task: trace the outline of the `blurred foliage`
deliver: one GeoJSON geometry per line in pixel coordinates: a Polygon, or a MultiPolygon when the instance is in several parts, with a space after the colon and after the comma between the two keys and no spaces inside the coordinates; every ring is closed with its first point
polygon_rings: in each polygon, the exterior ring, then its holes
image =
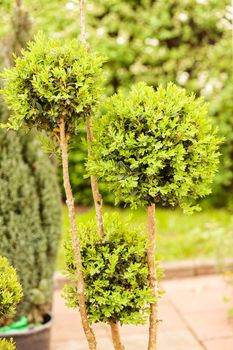
{"type": "Polygon", "coordinates": [[[0,143],[1,147],[0,160],[0,238],[0,253],[8,258],[10,262],[18,271],[18,276],[23,288],[24,296],[23,302],[18,305],[16,317],[23,315],[28,316],[29,321],[35,321],[40,322],[43,315],[51,310],[52,288],[52,284],[57,250],[61,228],[60,218],[61,218],[59,190],[57,184],[54,166],[39,148],[39,142],[34,139],[34,135],[27,135],[27,139],[13,132],[7,132],[2,130],[0,133],[0,143]]]}
{"type": "MultiPolygon", "coordinates": [[[[233,105],[232,98],[233,92],[232,69],[231,36],[231,22],[232,12],[228,0],[167,0],[131,0],[127,1],[115,0],[93,0],[86,3],[87,18],[87,29],[91,46],[95,48],[103,55],[109,58],[106,68],[106,87],[109,95],[116,91],[120,86],[127,89],[131,83],[142,80],[154,86],[172,81],[188,89],[204,96],[210,103],[209,110],[225,139],[221,151],[223,155],[221,160],[220,171],[216,179],[213,191],[212,202],[216,205],[228,205],[233,207],[231,191],[233,187],[233,167],[232,163],[233,149],[233,135],[232,131],[233,119],[233,105]]],[[[65,37],[77,37],[79,29],[78,11],[79,12],[78,0],[24,0],[34,21],[34,31],[41,29],[55,36],[65,37]]],[[[9,26],[9,12],[12,2],[8,0],[2,0],[0,10],[0,35],[4,36],[9,26]]],[[[70,158],[75,160],[77,149],[73,149],[70,158]]],[[[78,200],[87,202],[92,199],[86,197],[86,190],[84,198],[78,200]]],[[[87,183],[83,181],[82,188],[87,187],[87,183]]],[[[79,165],[81,172],[84,165],[79,165]]],[[[75,192],[80,190],[75,185],[75,192]]],[[[71,165],[71,173],[75,171],[71,165]]]]}
{"type": "MultiPolygon", "coordinates": [[[[0,129],[0,248],[0,254],[6,256],[16,269],[24,292],[24,297],[17,309],[16,319],[21,315],[28,316],[29,321],[40,322],[45,312],[51,311],[52,293],[52,284],[57,250],[61,226],[61,218],[60,195],[54,165],[42,151],[38,151],[39,143],[33,134],[23,136],[14,132],[8,132],[0,129]]],[[[0,23],[1,38],[0,67],[12,65],[12,50],[18,53],[30,36],[30,20],[28,14],[21,6],[15,7],[13,1],[0,1],[0,23]]],[[[9,116],[9,111],[1,99],[0,104],[0,117],[1,121],[9,116]]]]}

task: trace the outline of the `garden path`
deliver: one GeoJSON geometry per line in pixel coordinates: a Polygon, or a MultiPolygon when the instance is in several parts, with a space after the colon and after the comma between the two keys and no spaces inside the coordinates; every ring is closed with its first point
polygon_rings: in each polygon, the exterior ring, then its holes
{"type": "MultiPolygon", "coordinates": [[[[233,323],[228,317],[227,311],[229,307],[224,301],[225,295],[231,295],[232,291],[226,284],[222,276],[218,275],[210,275],[190,278],[166,280],[162,282],[162,287],[166,292],[162,298],[159,307],[159,317],[163,320],[160,325],[159,329],[158,350],[233,350],[233,323]]],[[[61,291],[55,291],[54,310],[55,319],[52,334],[52,350],[87,350],[87,346],[81,326],[79,314],[74,310],[68,309],[60,295],[61,291]]],[[[147,350],[147,326],[123,326],[121,332],[123,341],[127,350],[147,350]]],[[[98,341],[98,350],[113,350],[109,330],[105,324],[94,325],[98,341]]]]}

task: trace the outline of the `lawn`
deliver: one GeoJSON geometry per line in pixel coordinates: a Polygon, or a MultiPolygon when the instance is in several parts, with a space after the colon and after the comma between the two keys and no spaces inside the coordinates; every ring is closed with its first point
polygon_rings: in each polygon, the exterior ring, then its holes
{"type": "MultiPolygon", "coordinates": [[[[201,211],[190,216],[184,215],[182,211],[178,209],[174,210],[166,209],[157,209],[156,218],[157,216],[158,247],[158,251],[163,261],[168,261],[188,259],[214,257],[221,255],[225,252],[223,248],[224,242],[228,241],[230,234],[233,234],[231,230],[232,226],[232,213],[222,209],[210,209],[201,211]]],[[[123,220],[128,219],[134,225],[142,225],[146,230],[146,213],[141,209],[136,210],[109,208],[105,208],[105,212],[119,212],[123,220]]],[[[68,217],[66,208],[64,206],[63,234],[59,250],[57,267],[61,272],[64,267],[64,252],[63,245],[69,234],[68,229],[68,217]]],[[[95,218],[95,213],[93,208],[77,210],[77,222],[84,223],[95,218]]]]}

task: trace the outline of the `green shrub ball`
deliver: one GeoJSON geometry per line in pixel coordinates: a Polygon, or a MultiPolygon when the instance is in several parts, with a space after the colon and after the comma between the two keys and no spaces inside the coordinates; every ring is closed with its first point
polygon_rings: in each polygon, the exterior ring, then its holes
{"type": "Polygon", "coordinates": [[[115,194],[117,202],[122,200],[133,207],[150,205],[152,203],[159,203],[163,205],[180,206],[186,211],[191,211],[199,207],[193,205],[197,198],[206,196],[211,192],[210,185],[216,172],[219,159],[219,154],[218,150],[220,141],[207,116],[207,106],[201,98],[196,99],[193,94],[189,95],[184,90],[171,83],[165,89],[161,86],[155,91],[153,87],[148,86],[144,83],[140,83],[132,87],[128,97],[121,92],[106,100],[103,107],[102,116],[95,121],[95,156],[88,166],[90,172],[104,179],[115,194]]]}
{"type": "Polygon", "coordinates": [[[24,125],[30,128],[35,127],[40,130],[48,131],[53,133],[59,126],[62,113],[65,117],[66,121],[66,132],[72,135],[76,133],[80,121],[88,117],[99,102],[102,91],[101,85],[102,79],[102,72],[101,67],[103,62],[103,58],[94,53],[86,50],[84,46],[79,44],[77,40],[62,40],[55,38],[48,38],[40,33],[36,38],[34,42],[29,43],[27,50],[22,50],[22,56],[16,58],[15,63],[15,67],[6,69],[3,74],[5,81],[5,85],[2,91],[10,107],[13,111],[7,126],[11,128],[16,129],[24,125]]]}
{"type": "MultiPolygon", "coordinates": [[[[91,323],[103,322],[107,323],[112,322],[119,322],[122,324],[145,324],[149,313],[149,304],[154,301],[147,279],[148,271],[146,253],[146,236],[138,229],[130,227],[128,223],[122,223],[120,216],[105,216],[105,236],[103,241],[99,238],[95,224],[89,222],[87,225],[79,227],[79,235],[81,235],[81,250],[83,265],[83,270],[86,288],[86,303],[88,318],[91,323]]],[[[76,285],[76,272],[73,253],[70,243],[66,245],[66,261],[68,276],[76,285]]],[[[64,294],[70,307],[78,307],[77,293],[75,288],[71,285],[66,285],[64,294]]]]}

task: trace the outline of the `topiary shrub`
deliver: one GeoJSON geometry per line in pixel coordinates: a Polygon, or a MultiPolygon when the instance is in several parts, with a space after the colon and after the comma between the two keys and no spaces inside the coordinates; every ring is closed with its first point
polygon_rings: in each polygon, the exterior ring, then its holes
{"type": "Polygon", "coordinates": [[[66,125],[66,131],[70,136],[77,133],[80,123],[88,117],[98,103],[102,92],[101,85],[102,80],[101,73],[101,66],[103,62],[103,58],[94,53],[89,52],[87,55],[85,48],[75,40],[70,41],[66,44],[61,45],[61,41],[54,39],[48,39],[42,35],[38,35],[33,42],[29,42],[27,50],[22,52],[22,57],[17,57],[15,61],[15,67],[5,70],[4,76],[6,80],[4,91],[4,96],[13,112],[9,119],[9,127],[15,129],[23,126],[29,128],[36,127],[39,131],[43,130],[51,133],[55,135],[59,128],[61,116],[61,113],[65,111],[66,118],[70,120],[66,125]]]}
{"type": "MultiPolygon", "coordinates": [[[[139,229],[129,226],[128,222],[122,223],[119,215],[104,217],[105,227],[105,235],[103,240],[99,237],[95,223],[91,222],[84,226],[80,225],[79,230],[81,242],[81,250],[86,288],[86,305],[88,314],[88,318],[91,323],[103,322],[107,323],[119,321],[122,324],[144,324],[148,318],[149,310],[148,304],[154,300],[150,289],[148,285],[148,271],[146,255],[146,235],[139,229]]],[[[74,308],[78,307],[77,293],[75,288],[77,276],[76,271],[71,243],[66,245],[66,268],[68,277],[75,283],[72,285],[67,285],[64,290],[64,295],[68,302],[67,305],[74,308]]]]}
{"type": "Polygon", "coordinates": [[[106,100],[103,107],[102,116],[96,120],[95,129],[96,133],[95,154],[96,159],[89,164],[89,169],[105,180],[115,195],[117,201],[122,200],[134,207],[147,205],[151,203],[159,203],[174,206],[179,205],[187,211],[199,208],[191,205],[197,198],[206,196],[211,192],[210,187],[219,162],[219,140],[207,117],[207,106],[202,99],[195,99],[195,95],[188,95],[185,91],[171,83],[166,88],[160,87],[156,90],[143,83],[139,83],[131,89],[129,96],[119,93],[106,100]]]}
{"type": "Polygon", "coordinates": [[[89,168],[90,174],[103,178],[115,194],[117,201],[122,200],[134,208],[142,206],[147,208],[148,216],[148,241],[147,245],[148,279],[154,301],[150,303],[150,320],[148,350],[156,350],[158,322],[158,313],[157,309],[159,290],[155,259],[156,239],[155,204],[179,206],[189,213],[200,208],[194,205],[196,199],[210,194],[210,186],[217,168],[219,154],[218,150],[220,141],[207,116],[207,107],[201,99],[195,99],[195,95],[188,95],[185,91],[171,83],[166,88],[160,87],[155,91],[144,83],[140,83],[131,89],[130,93],[127,97],[121,92],[108,99],[104,104],[102,114],[95,122],[96,139],[94,143],[93,157],[89,162],[89,168]]]}
{"type": "Polygon", "coordinates": [[[0,255],[0,322],[4,318],[8,316],[12,316],[15,312],[16,306],[22,297],[23,293],[22,292],[22,288],[19,282],[16,274],[16,270],[11,266],[9,264],[8,260],[0,255]]]}

